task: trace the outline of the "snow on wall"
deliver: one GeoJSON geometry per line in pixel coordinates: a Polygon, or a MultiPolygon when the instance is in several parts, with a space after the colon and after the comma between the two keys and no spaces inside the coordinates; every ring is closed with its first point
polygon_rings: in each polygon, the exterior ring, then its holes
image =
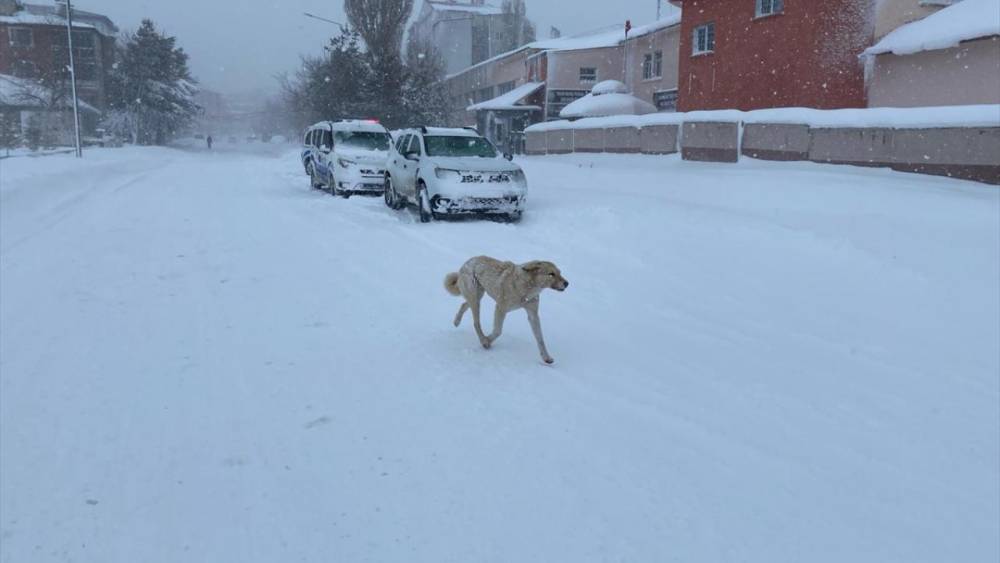
{"type": "Polygon", "coordinates": [[[809,108],[781,108],[747,111],[732,110],[698,111],[683,113],[659,113],[641,116],[628,115],[582,119],[577,121],[555,121],[536,124],[527,128],[526,132],[568,129],[583,129],[628,126],[640,128],[645,126],[691,122],[719,122],[800,124],[820,128],[862,128],[871,127],[900,128],[1000,127],[1000,105],[970,105],[960,106],[820,110],[809,108]]]}
{"type": "Polygon", "coordinates": [[[876,55],[890,52],[899,55],[913,54],[918,52],[956,47],[960,42],[979,38],[1000,35],[1000,0],[963,0],[923,19],[903,26],[890,33],[875,45],[864,51],[864,55],[876,55]]]}

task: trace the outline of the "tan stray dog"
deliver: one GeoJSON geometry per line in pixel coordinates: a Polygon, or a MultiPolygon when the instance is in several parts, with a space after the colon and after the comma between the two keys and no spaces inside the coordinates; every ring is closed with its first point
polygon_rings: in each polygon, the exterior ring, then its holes
{"type": "Polygon", "coordinates": [[[542,334],[538,313],[539,295],[546,288],[563,291],[568,287],[569,283],[553,263],[545,261],[533,261],[518,265],[511,262],[504,262],[485,256],[478,256],[468,260],[457,273],[447,274],[444,283],[445,289],[452,295],[463,296],[465,300],[454,318],[454,326],[459,326],[466,310],[472,309],[474,328],[483,347],[487,349],[500,337],[506,314],[521,308],[525,309],[542,358],[548,365],[554,362],[546,348],[542,334]],[[489,336],[484,334],[480,321],[480,302],[485,292],[496,302],[493,330],[489,336]]]}

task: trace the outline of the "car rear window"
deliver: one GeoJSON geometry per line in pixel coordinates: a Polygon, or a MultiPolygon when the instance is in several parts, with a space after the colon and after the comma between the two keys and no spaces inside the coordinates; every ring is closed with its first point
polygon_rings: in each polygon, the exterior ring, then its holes
{"type": "Polygon", "coordinates": [[[335,140],[337,145],[364,150],[383,151],[388,150],[391,141],[390,137],[387,133],[364,131],[337,131],[335,134],[335,140]]]}

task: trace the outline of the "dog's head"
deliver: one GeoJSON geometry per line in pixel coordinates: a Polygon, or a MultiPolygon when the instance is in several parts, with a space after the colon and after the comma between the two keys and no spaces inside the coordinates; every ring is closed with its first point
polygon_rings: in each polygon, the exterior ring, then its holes
{"type": "Polygon", "coordinates": [[[522,270],[531,275],[534,287],[549,288],[559,291],[563,291],[568,287],[569,283],[561,274],[560,270],[552,262],[544,261],[532,261],[521,265],[522,270]]]}

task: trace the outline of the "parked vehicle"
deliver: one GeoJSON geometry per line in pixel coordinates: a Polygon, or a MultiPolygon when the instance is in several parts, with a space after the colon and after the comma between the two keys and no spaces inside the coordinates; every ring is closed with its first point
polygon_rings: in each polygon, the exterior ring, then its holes
{"type": "Polygon", "coordinates": [[[391,143],[389,133],[383,126],[372,120],[322,121],[310,127],[305,134],[302,155],[303,165],[313,187],[329,189],[333,194],[348,197],[353,194],[382,194],[384,185],[385,165],[391,143]]]}
{"type": "Polygon", "coordinates": [[[527,185],[525,175],[509,154],[500,155],[495,146],[472,129],[436,128],[422,127],[401,132],[389,153],[387,164],[384,195],[386,206],[399,210],[409,203],[417,207],[422,222],[428,222],[435,218],[453,215],[493,215],[516,221],[521,218],[526,201],[527,185]]]}

